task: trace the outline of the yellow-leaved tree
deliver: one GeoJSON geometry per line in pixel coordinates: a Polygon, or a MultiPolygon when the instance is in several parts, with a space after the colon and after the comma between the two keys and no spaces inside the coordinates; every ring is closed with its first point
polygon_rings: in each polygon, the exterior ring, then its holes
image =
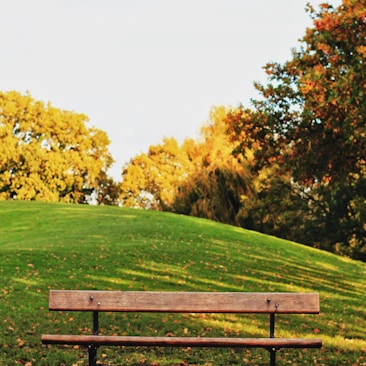
{"type": "Polygon", "coordinates": [[[0,92],[0,199],[11,199],[74,202],[84,202],[86,193],[97,188],[98,177],[107,170],[113,161],[108,149],[109,141],[107,134],[103,131],[95,128],[86,126],[88,119],[86,115],[58,109],[49,104],[34,100],[29,94],[23,95],[17,92],[0,92]]]}
{"type": "Polygon", "coordinates": [[[148,153],[139,155],[132,159],[124,169],[120,200],[127,207],[151,208],[198,216],[233,224],[240,224],[242,201],[254,195],[250,173],[243,161],[232,155],[234,146],[227,134],[225,120],[228,110],[224,107],[217,107],[212,109],[209,120],[202,128],[199,140],[186,139],[180,147],[174,138],[164,139],[163,143],[155,146],[150,146],[148,153]]]}
{"type": "Polygon", "coordinates": [[[121,186],[121,192],[120,199],[125,207],[150,208],[161,210],[168,210],[174,202],[177,192],[178,187],[186,178],[190,173],[192,169],[192,164],[188,156],[185,151],[174,138],[165,138],[162,144],[150,147],[147,154],[141,154],[133,158],[123,171],[122,175],[123,179],[121,186]]]}

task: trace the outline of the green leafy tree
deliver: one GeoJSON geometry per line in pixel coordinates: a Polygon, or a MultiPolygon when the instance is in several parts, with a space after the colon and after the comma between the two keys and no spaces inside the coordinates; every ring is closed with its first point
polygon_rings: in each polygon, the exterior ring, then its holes
{"type": "Polygon", "coordinates": [[[257,175],[253,175],[253,184],[255,191],[255,195],[243,201],[243,205],[241,210],[240,225],[245,228],[269,234],[312,245],[314,239],[309,230],[304,230],[304,223],[309,215],[309,209],[306,200],[302,198],[301,191],[298,186],[292,182],[291,177],[279,173],[276,166],[261,169],[257,175]]]}
{"type": "Polygon", "coordinates": [[[88,119],[85,115],[58,109],[39,101],[35,101],[29,94],[25,95],[15,92],[0,93],[0,199],[12,199],[75,202],[84,202],[86,193],[98,187],[98,177],[106,171],[112,162],[112,158],[108,151],[109,140],[105,132],[85,126],[88,119]]]}
{"type": "Polygon", "coordinates": [[[238,144],[236,151],[242,152],[249,147],[255,149],[255,165],[258,171],[264,167],[278,166],[282,175],[290,174],[292,182],[299,187],[298,194],[301,199],[306,201],[311,214],[306,221],[300,224],[306,229],[313,228],[313,244],[357,258],[366,259],[366,217],[365,213],[366,191],[366,120],[366,101],[365,97],[366,81],[366,69],[365,65],[366,53],[366,0],[345,0],[337,9],[324,3],[317,12],[312,7],[308,9],[313,19],[313,27],[307,30],[299,50],[294,50],[292,59],[284,64],[272,63],[266,65],[265,70],[268,75],[268,85],[255,84],[263,98],[253,101],[254,110],[249,110],[242,107],[232,112],[227,120],[229,133],[238,144]]]}

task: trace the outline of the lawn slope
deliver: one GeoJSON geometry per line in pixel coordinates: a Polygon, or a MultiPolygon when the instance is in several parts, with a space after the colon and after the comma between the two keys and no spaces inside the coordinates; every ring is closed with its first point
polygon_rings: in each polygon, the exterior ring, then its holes
{"type": "MultiPolygon", "coordinates": [[[[49,289],[151,290],[202,291],[272,291],[319,292],[321,300],[321,316],[279,316],[277,335],[322,337],[324,346],[321,350],[281,350],[278,354],[278,365],[366,365],[366,329],[365,325],[366,283],[366,264],[269,236],[206,220],[152,211],[124,209],[115,207],[99,207],[12,201],[0,203],[0,365],[86,365],[85,350],[53,346],[46,349],[40,343],[40,334],[56,332],[89,332],[90,314],[50,314],[47,309],[49,289]]],[[[137,331],[193,335],[199,334],[214,335],[223,333],[264,336],[268,335],[268,319],[259,317],[215,316],[170,317],[135,315],[108,314],[101,320],[104,333],[112,334],[132,333],[137,331]]],[[[268,358],[267,351],[245,350],[204,350],[134,349],[102,348],[99,353],[104,365],[131,364],[162,365],[171,363],[210,365],[231,364],[266,365],[268,358]]]]}

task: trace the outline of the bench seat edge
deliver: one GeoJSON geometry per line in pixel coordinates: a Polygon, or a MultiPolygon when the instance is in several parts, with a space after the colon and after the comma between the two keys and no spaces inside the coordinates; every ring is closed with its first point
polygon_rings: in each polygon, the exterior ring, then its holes
{"type": "Polygon", "coordinates": [[[269,348],[318,348],[322,347],[322,340],[313,338],[237,338],[215,337],[160,337],[138,336],[114,336],[92,335],[69,335],[43,334],[41,340],[43,344],[83,345],[88,346],[92,345],[97,346],[145,346],[172,347],[176,346],[187,347],[218,347],[269,348]]]}

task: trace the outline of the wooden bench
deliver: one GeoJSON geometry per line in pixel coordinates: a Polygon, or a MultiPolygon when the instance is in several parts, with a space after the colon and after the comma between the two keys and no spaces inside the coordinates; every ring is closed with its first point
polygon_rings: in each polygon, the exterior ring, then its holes
{"type": "Polygon", "coordinates": [[[320,348],[322,344],[322,339],[304,338],[275,338],[275,314],[319,314],[319,295],[315,293],[258,293],[236,292],[160,292],[138,291],[72,291],[50,290],[49,309],[55,311],[90,311],[93,315],[93,335],[69,335],[45,334],[41,336],[42,344],[82,345],[88,347],[90,366],[96,366],[97,348],[101,346],[153,346],[182,347],[218,347],[263,348],[270,352],[270,365],[275,366],[276,351],[281,348],[320,348]],[[269,338],[264,338],[199,337],[137,336],[120,336],[98,335],[99,327],[99,312],[143,312],[166,313],[262,313],[269,314],[269,338]]]}

